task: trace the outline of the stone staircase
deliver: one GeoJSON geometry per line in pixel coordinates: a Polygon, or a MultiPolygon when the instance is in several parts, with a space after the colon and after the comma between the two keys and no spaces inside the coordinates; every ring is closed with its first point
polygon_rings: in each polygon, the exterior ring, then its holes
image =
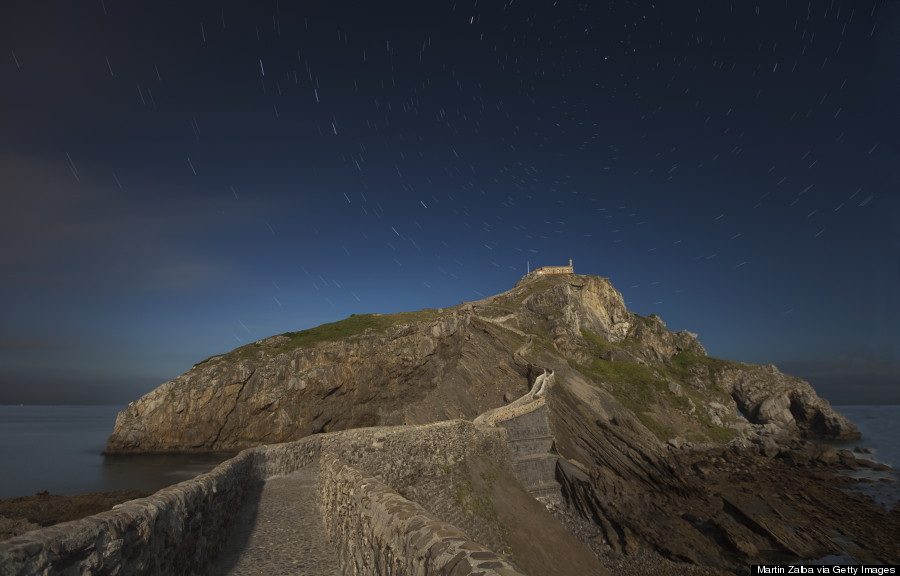
{"type": "MultiPolygon", "coordinates": [[[[485,412],[474,420],[475,425],[503,427],[507,432],[513,469],[517,480],[535,498],[546,504],[562,504],[561,488],[557,481],[555,472],[558,456],[551,453],[554,439],[550,428],[545,396],[549,392],[554,376],[553,371],[544,369],[535,379],[531,389],[521,397],[506,406],[485,412]]],[[[523,348],[530,344],[530,338],[523,348]]]]}
{"type": "Polygon", "coordinates": [[[546,504],[561,504],[561,488],[555,477],[555,473],[558,456],[550,452],[553,445],[553,437],[550,429],[546,404],[541,401],[535,409],[506,420],[499,420],[495,424],[506,429],[509,440],[511,457],[516,477],[526,490],[536,498],[546,504]]]}

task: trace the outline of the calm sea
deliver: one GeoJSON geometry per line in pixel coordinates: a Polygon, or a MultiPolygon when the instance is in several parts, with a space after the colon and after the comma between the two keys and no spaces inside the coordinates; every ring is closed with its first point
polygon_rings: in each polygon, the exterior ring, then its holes
{"type": "Polygon", "coordinates": [[[227,456],[212,455],[102,456],[106,441],[113,429],[116,416],[125,406],[18,406],[0,405],[0,458],[5,472],[0,475],[0,499],[28,495],[43,491],[60,494],[71,494],[135,488],[154,491],[190,478],[210,470],[227,456]]]}
{"type": "Polygon", "coordinates": [[[851,420],[859,429],[863,437],[862,440],[852,443],[850,449],[856,446],[867,447],[874,453],[868,458],[889,465],[900,471],[900,405],[870,406],[852,406],[833,406],[833,408],[851,420]]]}
{"type": "Polygon", "coordinates": [[[848,475],[869,481],[860,485],[860,490],[882,504],[889,511],[900,499],[900,405],[868,406],[833,406],[833,408],[844,415],[856,424],[862,435],[862,440],[838,446],[852,450],[857,447],[863,447],[871,450],[871,454],[856,454],[857,457],[873,460],[892,466],[894,470],[886,471],[871,471],[849,472],[848,475]]]}
{"type": "MultiPolygon", "coordinates": [[[[157,490],[210,470],[225,457],[216,455],[122,456],[105,457],[101,454],[113,429],[116,415],[125,406],[0,406],[0,461],[7,472],[0,475],[0,498],[30,495],[44,490],[59,494],[70,494],[132,488],[157,490]]],[[[900,406],[838,406],[834,407],[856,423],[864,439],[843,447],[865,446],[873,451],[872,458],[900,469],[900,406]]],[[[900,495],[897,470],[886,473],[876,473],[867,477],[885,482],[873,482],[865,491],[889,507],[900,495]]]]}

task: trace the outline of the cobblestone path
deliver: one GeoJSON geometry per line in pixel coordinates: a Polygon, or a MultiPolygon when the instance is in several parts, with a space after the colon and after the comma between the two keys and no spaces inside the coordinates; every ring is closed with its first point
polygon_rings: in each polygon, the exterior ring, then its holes
{"type": "Polygon", "coordinates": [[[239,511],[234,531],[212,572],[215,576],[274,576],[285,575],[308,576],[341,576],[337,557],[328,541],[316,500],[317,464],[311,464],[289,475],[268,479],[255,494],[251,494],[243,508],[239,511]]]}

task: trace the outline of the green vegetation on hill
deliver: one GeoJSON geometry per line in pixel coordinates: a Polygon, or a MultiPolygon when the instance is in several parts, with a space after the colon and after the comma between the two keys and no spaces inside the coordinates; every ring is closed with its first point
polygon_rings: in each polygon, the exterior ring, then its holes
{"type": "Polygon", "coordinates": [[[324,324],[311,328],[299,331],[286,332],[281,336],[288,337],[287,341],[283,342],[279,347],[287,350],[313,346],[319,342],[334,341],[359,334],[368,329],[381,331],[385,328],[381,315],[368,314],[354,315],[339,321],[324,324]]]}
{"type": "Polygon", "coordinates": [[[499,295],[493,298],[492,305],[510,312],[514,312],[518,310],[526,299],[536,293],[545,291],[556,285],[573,282],[573,279],[579,279],[578,275],[560,274],[558,275],[545,275],[521,280],[514,289],[505,294],[499,295]]]}
{"type": "Polygon", "coordinates": [[[197,366],[220,356],[229,360],[251,359],[256,358],[260,351],[270,350],[276,353],[284,352],[300,348],[308,348],[324,342],[332,342],[356,336],[370,329],[376,333],[385,333],[389,328],[400,325],[438,320],[445,312],[455,310],[451,309],[428,309],[412,312],[403,312],[384,315],[375,313],[371,314],[353,314],[347,318],[335,322],[327,323],[308,329],[289,332],[239,347],[224,355],[214,355],[194,365],[197,366]]]}
{"type": "Polygon", "coordinates": [[[717,372],[727,367],[735,367],[737,363],[730,361],[705,355],[699,355],[689,350],[683,350],[672,358],[672,365],[680,377],[687,378],[693,374],[689,369],[694,365],[699,365],[705,367],[711,373],[717,372]]]}
{"type": "MultiPolygon", "coordinates": [[[[713,384],[709,375],[733,363],[687,351],[679,352],[672,360],[671,365],[665,364],[650,366],[634,362],[608,361],[600,357],[614,348],[625,348],[631,343],[625,342],[618,346],[589,331],[582,331],[592,357],[591,365],[585,366],[570,359],[569,365],[596,382],[602,382],[619,402],[634,413],[642,423],[663,442],[680,434],[653,416],[655,412],[674,412],[686,415],[692,404],[702,407],[710,402],[717,402],[727,406],[732,400],[726,392],[713,384]],[[682,387],[683,394],[673,394],[668,387],[671,381],[685,383],[682,387]],[[703,387],[692,386],[686,383],[697,377],[697,371],[702,375],[703,387]],[[699,365],[701,370],[693,371],[699,365]]],[[[702,438],[694,436],[693,440],[709,440],[724,442],[734,438],[734,430],[715,424],[703,408],[699,408],[694,415],[704,427],[702,438]]]]}
{"type": "MultiPolygon", "coordinates": [[[[590,362],[569,360],[570,366],[605,388],[662,441],[682,434],[697,440],[728,441],[734,434],[732,429],[714,423],[706,408],[711,401],[729,406],[732,402],[728,394],[713,383],[713,374],[734,363],[685,350],[664,362],[644,363],[632,360],[643,357],[646,345],[637,333],[621,342],[613,343],[590,331],[581,331],[590,356],[590,362]],[[688,419],[695,423],[687,429],[681,429],[688,419]]],[[[435,321],[459,307],[445,309],[429,309],[391,314],[354,314],[345,319],[298,331],[288,332],[240,347],[220,357],[229,361],[262,359],[302,348],[310,348],[322,343],[346,340],[352,342],[364,333],[384,334],[390,329],[412,324],[435,321]]],[[[535,278],[520,284],[510,293],[497,297],[488,305],[479,305],[479,315],[498,318],[518,310],[526,298],[564,282],[570,282],[573,277],[560,275],[535,278]]],[[[527,331],[534,335],[534,350],[553,354],[559,352],[550,340],[547,326],[560,311],[550,310],[549,317],[528,326],[527,331]]],[[[653,314],[647,317],[634,315],[634,319],[646,330],[659,334],[666,331],[665,325],[653,314]]],[[[517,335],[510,344],[517,348],[524,344],[525,338],[517,335]]]]}
{"type": "MultiPolygon", "coordinates": [[[[595,357],[590,368],[569,360],[570,365],[592,380],[606,384],[611,394],[624,406],[633,412],[643,425],[653,432],[660,440],[664,441],[677,435],[675,431],[655,420],[650,412],[652,408],[660,403],[659,396],[666,391],[666,384],[652,368],[633,363],[621,362],[609,362],[595,357]]],[[[683,404],[686,408],[686,401],[679,399],[683,404]]]]}
{"type": "Polygon", "coordinates": [[[289,339],[279,346],[285,350],[313,346],[321,342],[332,342],[360,334],[369,329],[377,333],[385,333],[390,327],[413,323],[433,321],[441,317],[446,309],[425,309],[414,312],[403,312],[385,315],[379,314],[353,314],[348,318],[336,322],[328,323],[309,329],[282,334],[289,339]]]}

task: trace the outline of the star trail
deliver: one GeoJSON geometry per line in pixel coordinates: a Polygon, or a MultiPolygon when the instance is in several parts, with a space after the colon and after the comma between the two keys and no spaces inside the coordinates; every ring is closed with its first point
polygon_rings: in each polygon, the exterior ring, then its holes
{"type": "Polygon", "coordinates": [[[507,290],[531,267],[574,263],[576,273],[607,276],[636,314],[658,314],[672,330],[690,329],[713,356],[777,366],[805,379],[833,403],[900,401],[900,2],[826,0],[770,2],[252,2],[7,2],[0,10],[0,235],[0,403],[122,402],[132,399],[208,357],[261,338],[363,313],[447,307],[507,290]]]}

